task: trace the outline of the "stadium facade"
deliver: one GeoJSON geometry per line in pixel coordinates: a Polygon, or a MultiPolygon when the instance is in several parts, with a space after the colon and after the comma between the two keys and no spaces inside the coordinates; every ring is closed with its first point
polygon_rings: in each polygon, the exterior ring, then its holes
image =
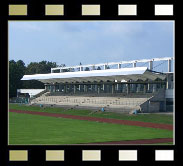
{"type": "Polygon", "coordinates": [[[105,108],[105,110],[114,110],[120,112],[129,112],[135,110],[139,110],[142,112],[151,112],[168,111],[172,110],[173,106],[174,73],[172,71],[172,66],[173,58],[169,57],[164,58],[160,58],[136,60],[132,61],[113,62],[109,63],[85,65],[66,67],[51,68],[51,73],[47,74],[24,75],[22,80],[37,80],[43,82],[45,85],[45,90],[41,91],[32,102],[46,104],[54,104],[62,106],[71,106],[81,108],[105,108]],[[158,72],[153,70],[153,63],[162,61],[167,62],[168,66],[167,72],[158,72]],[[148,63],[148,67],[138,67],[137,63],[148,63]],[[132,67],[124,67],[122,66],[128,64],[132,65],[132,67]],[[114,66],[113,70],[110,66],[114,66]]]}

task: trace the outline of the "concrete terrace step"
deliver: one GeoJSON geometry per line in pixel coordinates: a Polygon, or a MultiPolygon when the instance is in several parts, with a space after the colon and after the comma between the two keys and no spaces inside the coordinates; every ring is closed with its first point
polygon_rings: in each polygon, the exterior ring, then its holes
{"type": "Polygon", "coordinates": [[[107,104],[124,105],[138,105],[148,100],[144,98],[139,99],[141,98],[134,99],[136,98],[130,99],[126,99],[120,98],[122,99],[109,98],[105,97],[107,98],[85,98],[87,97],[83,98],[79,97],[78,98],[74,97],[62,98],[64,97],[41,97],[34,100],[35,101],[40,101],[49,102],[64,103],[62,102],[67,103],[76,103],[83,104],[81,103],[101,104],[107,104]]]}
{"type": "Polygon", "coordinates": [[[126,98],[120,97],[97,97],[99,96],[94,97],[74,96],[41,96],[33,100],[32,103],[37,104],[49,104],[61,106],[68,106],[78,108],[90,108],[101,109],[103,106],[107,112],[112,110],[114,112],[126,112],[128,113],[135,110],[139,109],[141,104],[147,101],[149,98],[143,96],[145,95],[140,96],[140,94],[137,98],[125,97],[126,98]]]}

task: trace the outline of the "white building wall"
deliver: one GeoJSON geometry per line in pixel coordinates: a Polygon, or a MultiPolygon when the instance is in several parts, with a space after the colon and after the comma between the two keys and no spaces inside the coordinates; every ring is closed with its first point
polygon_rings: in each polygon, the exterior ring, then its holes
{"type": "Polygon", "coordinates": [[[173,100],[174,96],[174,89],[166,89],[165,94],[165,98],[172,98],[173,100]]]}
{"type": "Polygon", "coordinates": [[[46,89],[17,89],[17,93],[27,93],[31,96],[29,97],[32,97],[36,95],[45,90],[46,89]]]}

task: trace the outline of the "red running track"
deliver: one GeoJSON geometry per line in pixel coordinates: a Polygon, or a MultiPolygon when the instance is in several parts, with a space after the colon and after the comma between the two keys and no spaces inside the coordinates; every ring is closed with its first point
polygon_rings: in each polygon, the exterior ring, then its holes
{"type": "Polygon", "coordinates": [[[104,144],[108,145],[106,144],[111,144],[111,145],[113,144],[117,145],[115,144],[125,144],[129,145],[133,144],[131,145],[136,144],[140,145],[149,144],[164,143],[166,143],[173,142],[173,138],[159,138],[155,139],[144,139],[136,140],[120,141],[116,141],[106,142],[92,143],[88,143],[93,145],[98,144],[104,144]]]}
{"type": "Polygon", "coordinates": [[[160,129],[173,130],[173,125],[166,124],[162,124],[146,122],[134,121],[125,120],[111,119],[94,117],[82,116],[75,115],[71,115],[56,113],[38,112],[34,111],[30,111],[16,110],[12,110],[11,108],[10,112],[20,113],[36,115],[46,116],[53,117],[73,119],[82,120],[93,121],[98,122],[102,122],[116,124],[127,125],[143,127],[154,128],[160,129]]]}

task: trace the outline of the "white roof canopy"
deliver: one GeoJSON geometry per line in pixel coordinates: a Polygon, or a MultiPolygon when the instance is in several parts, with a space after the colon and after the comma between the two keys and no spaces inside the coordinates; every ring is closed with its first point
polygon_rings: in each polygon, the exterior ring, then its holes
{"type": "Polygon", "coordinates": [[[154,81],[158,79],[163,81],[166,77],[166,75],[161,73],[154,72],[147,69],[147,67],[136,67],[134,68],[125,68],[117,69],[97,70],[88,71],[68,72],[56,73],[44,74],[26,75],[25,74],[21,80],[36,80],[40,81],[44,83],[75,83],[80,82],[78,83],[89,82],[108,82],[106,81],[115,82],[120,82],[132,80],[132,82],[134,82],[140,80],[145,81],[147,80],[154,81]]]}

